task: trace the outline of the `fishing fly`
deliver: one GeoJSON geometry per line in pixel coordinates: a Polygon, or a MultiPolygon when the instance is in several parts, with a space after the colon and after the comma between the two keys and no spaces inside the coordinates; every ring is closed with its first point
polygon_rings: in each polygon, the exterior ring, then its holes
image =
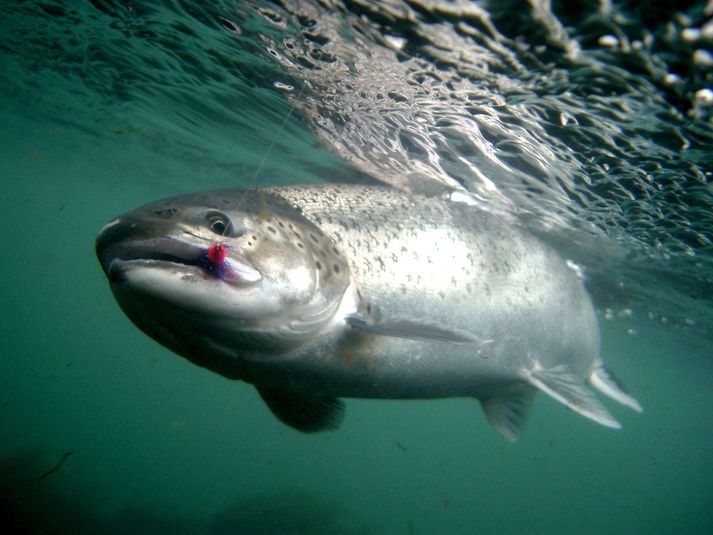
{"type": "Polygon", "coordinates": [[[217,266],[221,264],[225,259],[227,254],[226,250],[226,246],[219,243],[215,243],[209,248],[208,253],[208,260],[211,265],[217,266]]]}

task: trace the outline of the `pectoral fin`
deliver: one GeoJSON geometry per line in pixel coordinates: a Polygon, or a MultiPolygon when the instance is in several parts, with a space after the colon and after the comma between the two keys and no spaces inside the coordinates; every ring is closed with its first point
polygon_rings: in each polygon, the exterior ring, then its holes
{"type": "Polygon", "coordinates": [[[344,404],[339,399],[306,393],[258,387],[258,392],[276,417],[284,423],[304,433],[309,433],[327,430],[334,430],[340,426],[344,413],[344,404]]]}
{"type": "Polygon", "coordinates": [[[469,343],[477,343],[478,339],[467,332],[424,319],[391,318],[382,320],[375,320],[367,319],[354,314],[346,319],[348,325],[353,329],[380,335],[403,338],[432,340],[446,342],[469,343]]]}
{"type": "Polygon", "coordinates": [[[614,428],[621,428],[621,424],[613,417],[586,386],[581,378],[567,371],[563,365],[548,369],[538,368],[524,371],[528,382],[576,412],[602,425],[614,428]]]}
{"type": "Polygon", "coordinates": [[[528,384],[518,383],[503,388],[489,398],[481,400],[482,407],[488,421],[498,432],[511,442],[517,441],[529,414],[534,396],[537,390],[528,384]]]}

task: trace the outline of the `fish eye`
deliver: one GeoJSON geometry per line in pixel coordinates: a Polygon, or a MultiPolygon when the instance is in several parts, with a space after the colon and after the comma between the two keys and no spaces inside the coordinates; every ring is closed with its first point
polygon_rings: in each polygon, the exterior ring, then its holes
{"type": "Polygon", "coordinates": [[[207,224],[211,231],[220,236],[232,235],[233,227],[229,217],[224,213],[216,211],[212,211],[207,214],[206,217],[207,224]]]}

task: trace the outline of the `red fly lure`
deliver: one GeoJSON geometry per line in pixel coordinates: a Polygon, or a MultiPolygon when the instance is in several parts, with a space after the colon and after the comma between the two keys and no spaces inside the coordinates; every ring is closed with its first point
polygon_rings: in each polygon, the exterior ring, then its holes
{"type": "Polygon", "coordinates": [[[208,259],[209,263],[215,266],[222,264],[226,257],[226,248],[223,244],[215,243],[209,248],[208,253],[208,259]]]}
{"type": "Polygon", "coordinates": [[[215,243],[202,253],[199,263],[203,268],[215,276],[222,280],[225,280],[226,275],[230,273],[230,267],[227,258],[227,247],[224,245],[219,243],[215,243]]]}

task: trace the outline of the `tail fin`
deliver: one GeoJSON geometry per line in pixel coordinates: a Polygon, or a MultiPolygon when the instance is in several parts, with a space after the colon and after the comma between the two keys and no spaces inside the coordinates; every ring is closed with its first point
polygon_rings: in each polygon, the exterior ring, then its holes
{"type": "Polygon", "coordinates": [[[623,385],[610,370],[608,370],[602,361],[598,361],[593,370],[588,380],[589,384],[601,393],[618,402],[638,412],[642,412],[642,408],[635,398],[629,395],[623,385]]]}
{"type": "Polygon", "coordinates": [[[621,428],[620,424],[606,409],[586,386],[581,378],[567,371],[566,367],[561,365],[548,369],[536,367],[525,372],[526,379],[532,385],[546,393],[572,410],[604,426],[615,428],[621,428]]]}

